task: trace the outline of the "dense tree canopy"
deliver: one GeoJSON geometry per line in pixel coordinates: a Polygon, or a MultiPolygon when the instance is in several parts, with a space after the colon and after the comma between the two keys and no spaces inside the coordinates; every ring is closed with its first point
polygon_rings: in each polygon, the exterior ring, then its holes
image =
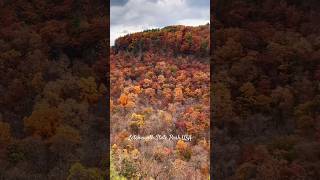
{"type": "Polygon", "coordinates": [[[110,91],[111,111],[111,142],[112,148],[111,155],[113,160],[112,169],[115,178],[123,178],[132,179],[136,178],[149,179],[207,179],[209,175],[209,136],[210,120],[209,116],[210,92],[209,45],[209,24],[197,27],[173,26],[133,34],[117,39],[110,57],[110,64],[111,72],[110,77],[111,87],[110,91]],[[187,134],[192,136],[192,141],[178,140],[151,140],[147,141],[135,140],[129,140],[130,135],[147,136],[165,135],[169,138],[170,134],[182,136],[187,134]],[[205,45],[201,46],[201,39],[205,45]]]}
{"type": "Polygon", "coordinates": [[[47,1],[29,1],[13,0],[13,1],[0,1],[0,144],[0,179],[100,179],[98,177],[105,177],[107,149],[107,135],[104,130],[98,127],[107,126],[105,99],[106,95],[107,53],[109,47],[105,42],[109,42],[107,34],[108,25],[107,10],[107,3],[103,1],[71,0],[47,1]]]}
{"type": "Polygon", "coordinates": [[[319,105],[320,92],[318,75],[320,66],[319,41],[320,36],[319,13],[319,2],[310,0],[304,1],[276,1],[272,0],[258,1],[236,0],[234,1],[217,1],[212,18],[215,29],[213,33],[213,65],[211,70],[213,79],[212,108],[214,142],[212,151],[214,159],[213,174],[215,179],[318,179],[320,175],[318,170],[320,166],[319,154],[320,150],[319,133],[320,112],[319,105]]]}

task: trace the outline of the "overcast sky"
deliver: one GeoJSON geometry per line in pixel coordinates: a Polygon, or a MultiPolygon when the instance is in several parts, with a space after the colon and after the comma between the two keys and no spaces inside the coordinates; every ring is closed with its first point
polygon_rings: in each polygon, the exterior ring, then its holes
{"type": "Polygon", "coordinates": [[[146,29],[159,28],[171,25],[188,25],[192,26],[203,25],[210,22],[210,0],[111,0],[111,5],[110,14],[111,18],[110,41],[110,45],[113,45],[116,38],[134,32],[142,31],[146,29]]]}

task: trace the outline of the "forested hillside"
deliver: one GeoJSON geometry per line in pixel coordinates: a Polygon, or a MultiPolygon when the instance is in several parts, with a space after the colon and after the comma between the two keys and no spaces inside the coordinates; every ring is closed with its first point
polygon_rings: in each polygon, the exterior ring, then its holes
{"type": "Polygon", "coordinates": [[[136,54],[142,51],[146,51],[154,53],[166,54],[175,56],[184,54],[184,55],[207,56],[209,55],[210,45],[210,36],[209,25],[204,25],[195,28],[181,25],[179,26],[170,26],[160,29],[155,29],[145,30],[144,32],[131,34],[121,37],[116,40],[114,48],[117,52],[120,51],[128,51],[136,54]]]}
{"type": "Polygon", "coordinates": [[[209,25],[199,26],[200,27],[172,26],[128,35],[117,39],[110,57],[110,66],[111,72],[110,76],[111,86],[110,96],[111,112],[111,139],[112,173],[114,177],[119,176],[129,179],[139,178],[146,179],[207,179],[209,175],[209,167],[210,141],[209,137],[210,119],[210,96],[209,31],[209,25]],[[164,135],[183,135],[188,134],[192,136],[192,141],[176,140],[129,140],[130,135],[148,136],[157,134],[164,135]]]}
{"type": "Polygon", "coordinates": [[[108,31],[107,2],[95,0],[88,1],[84,0],[27,1],[17,0],[6,1],[0,0],[0,142],[0,179],[10,180],[15,179],[41,180],[46,179],[105,179],[107,166],[106,159],[107,155],[106,110],[105,99],[108,87],[106,83],[108,40],[107,29],[108,31]]]}
{"type": "Polygon", "coordinates": [[[213,150],[213,173],[215,179],[239,179],[243,180],[252,179],[319,179],[320,159],[320,46],[320,25],[319,2],[310,0],[302,1],[278,1],[272,0],[256,1],[238,0],[230,1],[218,1],[214,4],[212,20],[215,29],[213,33],[213,58],[211,71],[213,79],[212,86],[213,116],[214,139],[213,150]]]}

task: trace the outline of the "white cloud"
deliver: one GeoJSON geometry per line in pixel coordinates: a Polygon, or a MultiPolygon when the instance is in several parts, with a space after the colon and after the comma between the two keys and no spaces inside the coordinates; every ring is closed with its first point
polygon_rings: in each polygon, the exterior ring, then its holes
{"type": "Polygon", "coordinates": [[[110,44],[113,45],[115,39],[128,33],[137,32],[147,29],[164,27],[170,25],[176,25],[178,24],[195,26],[205,24],[209,22],[210,16],[210,7],[203,5],[205,1],[210,1],[208,0],[202,0],[201,4],[197,5],[197,1],[193,0],[130,0],[122,6],[112,6],[110,11],[111,19],[110,44]]]}
{"type": "Polygon", "coordinates": [[[188,26],[194,26],[203,25],[211,22],[209,21],[211,20],[201,19],[182,19],[184,20],[180,20],[179,19],[178,24],[182,24],[188,26]]]}

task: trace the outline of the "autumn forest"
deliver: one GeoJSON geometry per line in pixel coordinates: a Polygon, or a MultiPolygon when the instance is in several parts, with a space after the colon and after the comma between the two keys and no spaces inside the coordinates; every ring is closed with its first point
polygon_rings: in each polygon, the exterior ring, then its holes
{"type": "Polygon", "coordinates": [[[210,113],[210,75],[209,52],[210,45],[209,38],[209,24],[197,27],[179,26],[171,26],[160,29],[154,29],[128,35],[117,39],[110,55],[110,80],[111,84],[110,95],[110,105],[111,153],[111,178],[144,179],[207,179],[209,175],[209,153],[210,147],[209,143],[210,113]],[[161,141],[153,140],[129,140],[130,135],[148,136],[157,134],[164,135],[174,134],[179,135],[191,135],[193,141],[177,140],[165,140],[161,141]]]}
{"type": "Polygon", "coordinates": [[[89,1],[85,0],[75,1],[71,0],[45,1],[29,1],[13,0],[11,1],[0,1],[0,135],[0,179],[9,180],[40,180],[47,179],[58,180],[67,179],[71,180],[80,179],[105,179],[107,163],[107,138],[105,117],[107,116],[105,99],[108,93],[108,84],[106,83],[108,42],[107,29],[108,29],[107,4],[97,0],[89,1]]]}
{"type": "MultiPolygon", "coordinates": [[[[133,179],[162,180],[313,180],[320,179],[320,4],[318,0],[211,0],[211,21],[207,24],[188,26],[182,24],[163,26],[121,36],[110,47],[110,2],[102,0],[0,0],[0,180],[102,180],[106,179],[119,180],[133,179]],[[154,139],[151,135],[169,135],[183,137],[169,140],[164,138],[154,139]]],[[[152,2],[169,2],[175,7],[188,0],[174,1],[154,0],[152,2]]],[[[115,6],[119,9],[121,4],[126,8],[125,1],[118,0],[115,6]]]]}
{"type": "Polygon", "coordinates": [[[320,85],[320,25],[319,2],[311,0],[278,1],[272,0],[227,0],[225,1],[217,1],[212,7],[212,21],[215,29],[212,33],[212,59],[211,63],[212,87],[212,119],[214,123],[211,130],[214,140],[211,151],[213,160],[211,164],[213,179],[235,179],[244,180],[253,179],[274,180],[319,179],[320,159],[320,85]]]}

